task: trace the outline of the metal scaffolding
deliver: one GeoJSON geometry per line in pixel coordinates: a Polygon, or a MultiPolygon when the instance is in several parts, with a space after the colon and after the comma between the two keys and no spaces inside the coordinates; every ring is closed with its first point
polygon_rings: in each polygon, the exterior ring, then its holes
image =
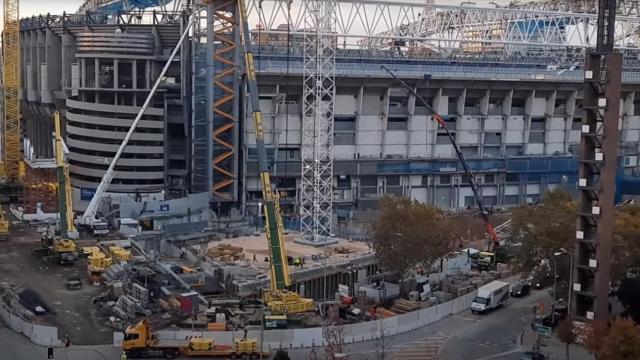
{"type": "Polygon", "coordinates": [[[335,54],[336,50],[335,25],[335,2],[331,0],[312,0],[305,2],[305,18],[303,88],[303,111],[301,148],[302,168],[300,210],[301,218],[301,241],[314,244],[325,244],[331,236],[333,169],[333,130],[335,87],[335,54]]]}
{"type": "Polygon", "coordinates": [[[20,99],[19,95],[20,83],[20,46],[19,42],[20,34],[18,0],[4,0],[3,62],[3,69],[2,69],[4,92],[4,117],[3,121],[4,139],[4,153],[2,154],[4,158],[4,169],[6,177],[10,182],[14,182],[18,181],[21,150],[20,109],[20,99]]]}
{"type": "Polygon", "coordinates": [[[240,100],[239,91],[239,79],[241,59],[240,55],[237,4],[235,0],[230,1],[215,1],[208,4],[208,29],[209,33],[208,50],[208,57],[211,61],[208,65],[210,76],[209,104],[211,104],[210,120],[213,125],[212,138],[212,164],[213,168],[212,183],[212,201],[235,201],[237,197],[238,157],[238,126],[240,100]]]}

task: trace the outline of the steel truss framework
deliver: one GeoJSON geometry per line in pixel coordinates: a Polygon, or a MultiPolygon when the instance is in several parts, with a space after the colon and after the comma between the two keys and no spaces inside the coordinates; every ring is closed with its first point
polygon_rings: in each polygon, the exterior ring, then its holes
{"type": "Polygon", "coordinates": [[[335,57],[336,47],[334,33],[335,18],[334,14],[335,4],[332,0],[306,0],[304,29],[309,29],[304,36],[303,104],[302,134],[301,147],[302,167],[300,208],[302,241],[317,244],[327,243],[331,235],[333,176],[333,133],[335,82],[335,57]]]}
{"type": "Polygon", "coordinates": [[[212,107],[210,117],[213,128],[212,133],[212,187],[213,201],[235,201],[237,197],[237,172],[238,160],[237,156],[239,99],[238,93],[239,87],[238,75],[240,74],[241,62],[239,42],[240,37],[237,4],[235,0],[211,2],[208,6],[208,29],[210,37],[207,46],[212,60],[208,67],[211,74],[211,90],[209,103],[212,107]]]}
{"type": "Polygon", "coordinates": [[[4,98],[4,117],[2,126],[4,131],[4,171],[9,181],[14,182],[18,181],[21,150],[20,109],[20,99],[19,95],[20,83],[20,36],[18,0],[4,0],[3,63],[2,76],[3,74],[4,98]]]}
{"type": "MultiPolygon", "coordinates": [[[[597,14],[506,8],[492,8],[437,5],[414,2],[393,2],[386,0],[341,0],[334,3],[335,7],[337,47],[346,48],[386,48],[402,46],[426,47],[438,51],[456,50],[468,43],[501,44],[515,48],[519,46],[586,48],[595,46],[597,14]]],[[[287,32],[273,30],[279,25],[287,23],[287,5],[291,6],[291,26],[294,31],[289,34],[295,36],[304,36],[304,2],[298,1],[289,4],[289,0],[250,0],[248,4],[251,22],[263,26],[262,34],[283,34],[287,32]]],[[[617,16],[615,48],[638,50],[640,22],[640,17],[633,15],[638,5],[634,2],[628,2],[629,16],[617,16]]]]}

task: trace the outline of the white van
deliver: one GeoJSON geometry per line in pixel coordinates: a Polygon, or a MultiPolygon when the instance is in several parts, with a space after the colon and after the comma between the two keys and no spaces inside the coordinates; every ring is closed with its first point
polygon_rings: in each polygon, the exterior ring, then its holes
{"type": "Polygon", "coordinates": [[[508,283],[496,280],[483,286],[478,289],[477,295],[474,299],[471,305],[471,311],[474,313],[483,313],[496,308],[506,303],[509,297],[509,285],[508,283]]]}

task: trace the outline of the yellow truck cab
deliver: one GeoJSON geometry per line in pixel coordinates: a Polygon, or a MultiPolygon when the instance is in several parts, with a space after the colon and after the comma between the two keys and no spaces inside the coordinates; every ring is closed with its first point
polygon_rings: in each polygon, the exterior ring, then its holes
{"type": "MultiPolygon", "coordinates": [[[[123,342],[123,350],[129,358],[136,358],[163,357],[167,359],[172,359],[176,357],[180,354],[187,357],[198,357],[244,359],[256,359],[260,358],[260,352],[257,339],[251,339],[246,337],[235,339],[232,345],[226,345],[216,344],[214,339],[199,337],[189,337],[184,340],[159,340],[156,334],[151,332],[149,323],[146,319],[133,326],[129,326],[125,331],[123,342]]],[[[263,357],[268,358],[270,354],[262,353],[263,357]]]]}

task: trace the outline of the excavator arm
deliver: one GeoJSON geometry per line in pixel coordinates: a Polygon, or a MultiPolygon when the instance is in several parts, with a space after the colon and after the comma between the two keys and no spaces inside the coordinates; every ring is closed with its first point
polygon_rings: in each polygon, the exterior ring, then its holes
{"type": "Polygon", "coordinates": [[[453,146],[459,160],[469,180],[470,185],[478,206],[482,218],[484,222],[486,232],[492,241],[493,251],[497,250],[500,244],[500,240],[490,219],[489,214],[483,203],[475,177],[466,160],[453,135],[448,128],[445,121],[422,96],[385,66],[383,64],[382,68],[387,72],[407,90],[412,95],[425,106],[432,116],[432,119],[437,122],[439,127],[445,131],[453,146]]]}

